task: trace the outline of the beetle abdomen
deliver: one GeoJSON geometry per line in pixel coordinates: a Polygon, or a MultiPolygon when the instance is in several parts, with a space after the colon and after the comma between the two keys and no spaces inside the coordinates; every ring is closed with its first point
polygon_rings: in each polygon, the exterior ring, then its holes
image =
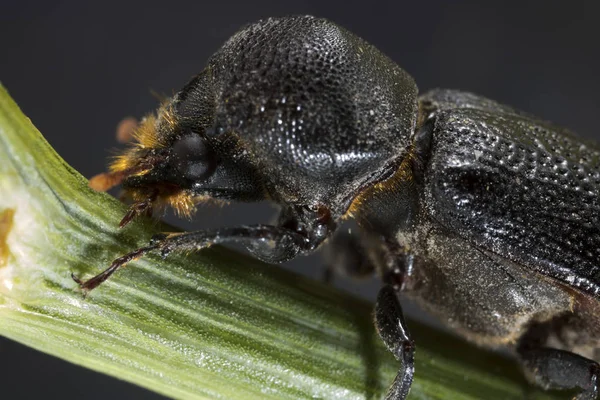
{"type": "Polygon", "coordinates": [[[600,153],[597,149],[546,123],[508,112],[492,112],[474,109],[454,109],[436,114],[431,161],[427,172],[426,197],[428,209],[434,219],[479,246],[595,296],[600,296],[600,153]]]}

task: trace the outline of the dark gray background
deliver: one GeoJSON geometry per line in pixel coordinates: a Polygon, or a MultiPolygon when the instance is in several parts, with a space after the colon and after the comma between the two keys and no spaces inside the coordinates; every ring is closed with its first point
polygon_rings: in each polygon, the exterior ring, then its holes
{"type": "MultiPolygon", "coordinates": [[[[582,136],[600,138],[598,96],[600,89],[599,2],[495,2],[438,0],[378,2],[365,0],[340,2],[310,1],[169,1],[118,2],[48,1],[34,2],[3,0],[0,4],[0,79],[25,112],[64,159],[87,177],[103,171],[109,151],[115,147],[114,130],[119,120],[128,115],[141,116],[155,107],[157,102],[149,91],[170,94],[202,69],[207,58],[235,31],[244,24],[263,17],[293,14],[311,14],[330,18],[374,44],[412,74],[422,90],[438,87],[458,88],[479,93],[571,128],[582,136]]],[[[70,399],[141,398],[161,398],[149,392],[36,352],[0,338],[0,390],[4,399],[37,397],[70,399]]],[[[198,227],[268,220],[270,210],[264,207],[238,206],[219,211],[202,209],[194,226],[198,227]]],[[[295,260],[290,267],[316,277],[320,274],[316,257],[295,260]]],[[[377,287],[374,281],[360,287],[341,280],[341,286],[372,299],[377,287]]]]}

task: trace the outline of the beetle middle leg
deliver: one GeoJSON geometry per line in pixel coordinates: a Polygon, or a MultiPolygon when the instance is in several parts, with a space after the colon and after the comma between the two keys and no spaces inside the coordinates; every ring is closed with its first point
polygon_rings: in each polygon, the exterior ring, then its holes
{"type": "Polygon", "coordinates": [[[384,285],[378,294],[375,312],[375,318],[376,326],[380,336],[389,350],[390,350],[397,360],[401,361],[402,365],[386,396],[386,400],[402,400],[407,397],[413,380],[414,370],[414,356],[415,346],[407,327],[403,315],[401,306],[398,297],[398,291],[390,285],[384,285]]]}
{"type": "Polygon", "coordinates": [[[345,231],[335,235],[327,250],[328,265],[332,265],[331,268],[353,277],[363,277],[377,270],[384,283],[378,294],[375,307],[375,324],[379,335],[389,350],[401,364],[400,369],[386,396],[386,400],[403,400],[407,397],[413,380],[414,370],[414,356],[415,346],[404,319],[402,308],[398,297],[399,293],[404,287],[412,266],[413,258],[409,255],[403,255],[395,246],[376,236],[368,233],[359,235],[345,231]]]}

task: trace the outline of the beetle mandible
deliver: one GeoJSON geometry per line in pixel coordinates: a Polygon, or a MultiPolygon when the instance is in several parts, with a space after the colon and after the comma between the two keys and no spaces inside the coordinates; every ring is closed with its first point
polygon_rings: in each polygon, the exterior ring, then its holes
{"type": "Polygon", "coordinates": [[[405,399],[412,383],[414,344],[404,321],[398,295],[402,291],[466,339],[488,347],[506,347],[516,355],[533,382],[545,388],[579,389],[578,399],[597,399],[600,371],[600,148],[548,123],[485,98],[455,90],[434,90],[419,96],[414,79],[374,47],[328,20],[306,16],[267,19],[247,26],[230,38],[208,62],[208,66],[140,125],[136,133],[138,144],[125,152],[102,178],[104,188],[120,182],[134,201],[120,226],[160,205],[169,205],[187,215],[197,201],[206,197],[249,202],[268,199],[281,207],[277,225],[254,225],[156,236],[151,244],[119,258],[104,272],[84,282],[74,277],[85,292],[94,289],[124,264],[153,250],[166,256],[170,251],[197,250],[218,243],[240,243],[261,260],[279,263],[313,251],[331,236],[334,257],[330,264],[347,271],[377,272],[383,283],[375,307],[376,328],[388,348],[402,364],[386,398],[405,399]],[[362,229],[353,236],[333,233],[344,218],[354,218],[362,229]]]}

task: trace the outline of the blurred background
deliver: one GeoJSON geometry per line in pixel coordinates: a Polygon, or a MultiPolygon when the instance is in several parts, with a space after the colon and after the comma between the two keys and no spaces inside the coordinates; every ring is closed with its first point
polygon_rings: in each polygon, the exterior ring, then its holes
{"type": "MultiPolygon", "coordinates": [[[[600,26],[597,22],[600,2],[561,1],[515,2],[447,1],[441,0],[380,2],[371,0],[334,2],[309,0],[281,1],[93,1],[44,1],[2,0],[0,7],[0,81],[60,155],[87,178],[105,170],[107,157],[119,146],[115,140],[115,127],[126,115],[140,117],[156,107],[157,101],[151,92],[169,95],[180,88],[191,76],[201,71],[207,59],[230,36],[243,25],[264,17],[297,14],[310,14],[329,18],[375,45],[412,75],[422,91],[437,87],[457,88],[478,93],[570,128],[583,137],[600,139],[598,123],[600,83],[600,26]]],[[[158,399],[162,397],[131,385],[75,366],[0,338],[0,391],[3,399],[28,399],[42,395],[46,398],[81,399],[129,398],[158,399]]],[[[187,229],[246,223],[267,222],[274,211],[266,205],[235,205],[222,209],[201,208],[193,223],[168,219],[187,229]]],[[[322,273],[318,256],[297,259],[286,267],[318,279],[322,273]]],[[[377,281],[358,284],[339,278],[336,285],[372,300],[377,292],[377,281]]]]}

